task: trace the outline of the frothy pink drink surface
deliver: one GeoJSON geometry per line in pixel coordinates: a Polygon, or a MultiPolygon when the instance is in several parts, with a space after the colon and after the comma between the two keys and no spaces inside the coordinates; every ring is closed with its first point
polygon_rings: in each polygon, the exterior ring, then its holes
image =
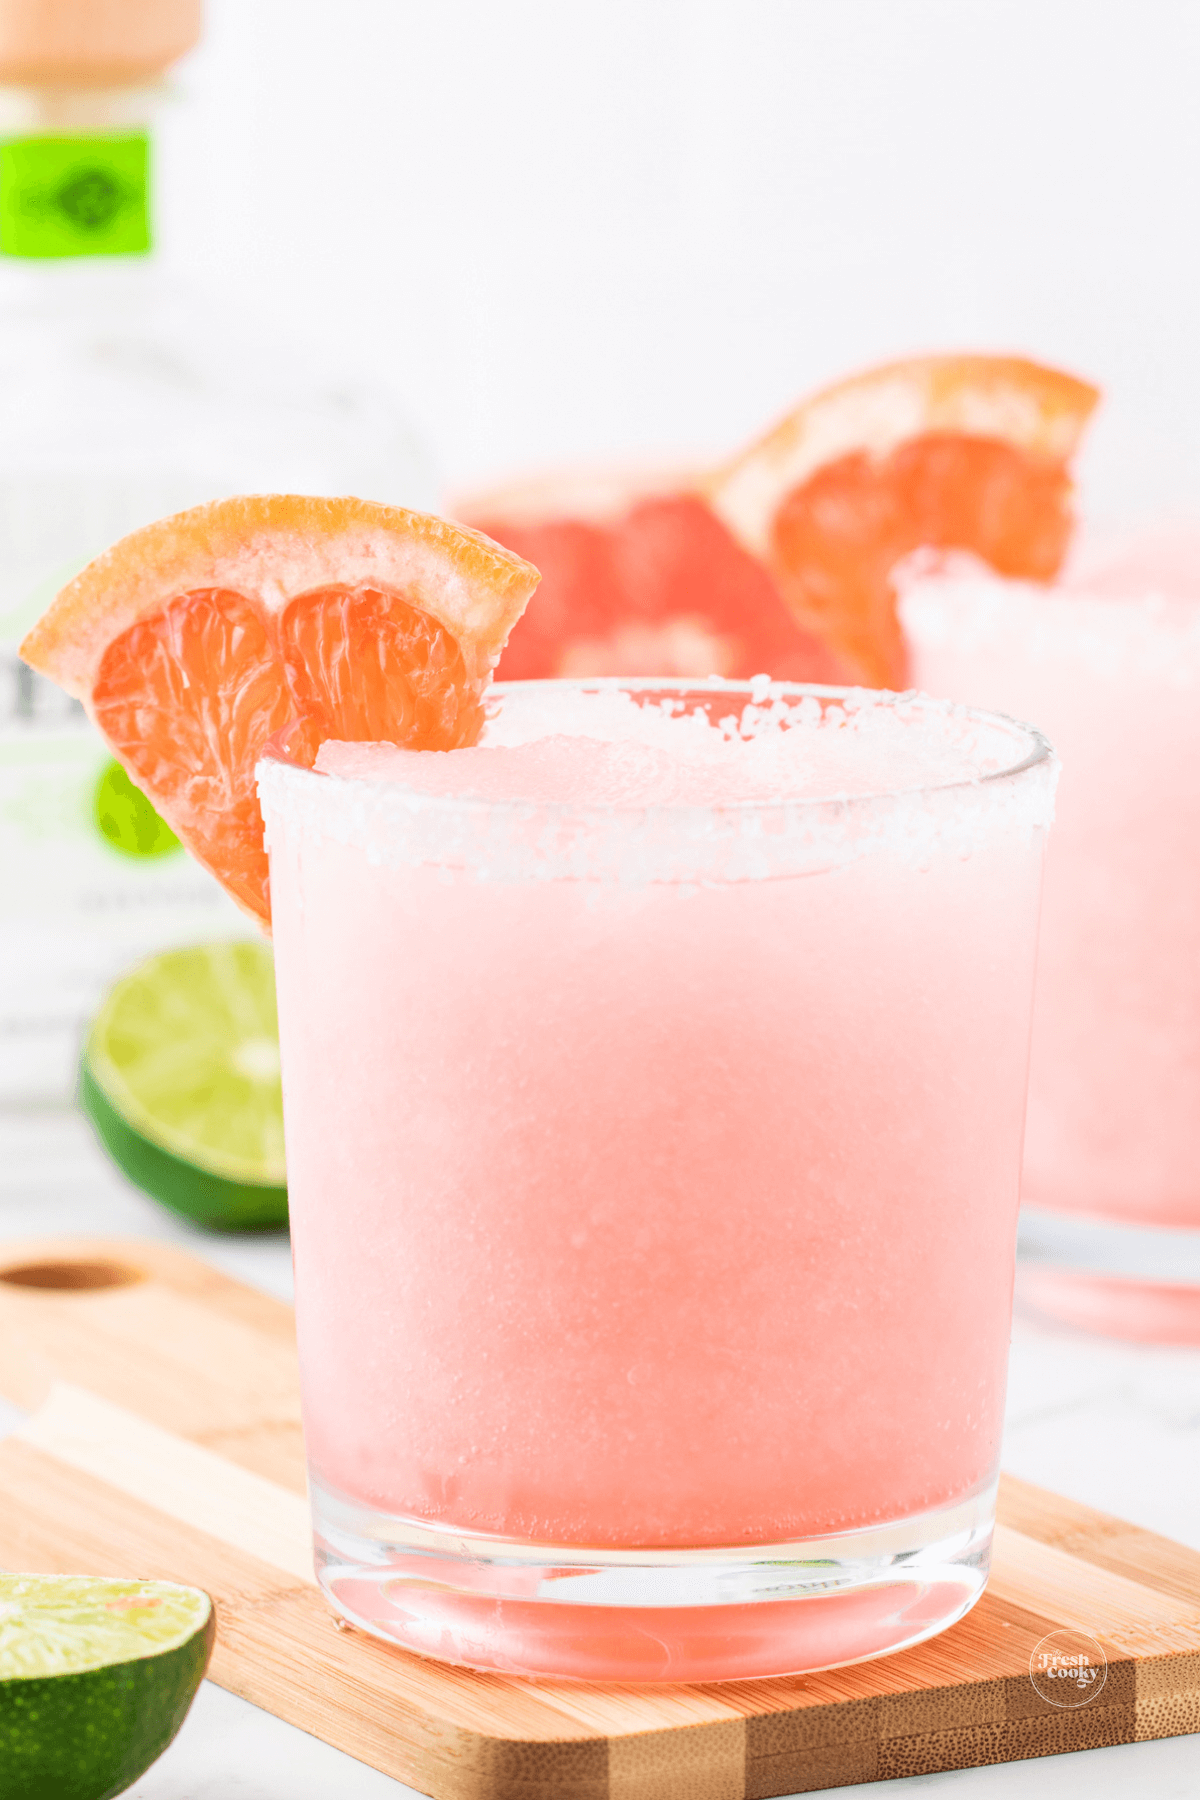
{"type": "Polygon", "coordinates": [[[1031,719],[1050,736],[1064,761],[1056,822],[1047,862],[1038,968],[1024,1179],[1025,1199],[1040,1207],[1141,1224],[1200,1227],[1200,783],[1200,534],[1177,532],[1151,537],[1082,568],[1052,591],[981,576],[922,585],[904,603],[916,681],[930,691],[1031,719]]]}
{"type": "Polygon", "coordinates": [[[602,709],[564,720],[549,703],[536,728],[496,722],[481,748],[442,754],[329,743],[317,770],[277,775],[268,814],[306,1436],[314,1475],[329,1488],[380,1512],[538,1541],[651,1546],[768,1544],[917,1514],[985,1486],[997,1468],[1009,1321],[1044,789],[1033,810],[978,778],[1012,762],[1019,733],[937,733],[914,717],[769,721],[747,740],[716,722],[602,709]],[[939,790],[898,804],[863,797],[922,786],[939,790]]]}
{"type": "MultiPolygon", "coordinates": [[[[967,745],[922,741],[886,726],[825,731],[819,742],[795,731],[746,738],[726,735],[703,720],[694,728],[686,721],[663,718],[645,724],[643,738],[552,732],[531,742],[495,743],[447,752],[408,751],[389,744],[329,742],[321,747],[316,764],[318,771],[348,779],[391,782],[416,794],[452,799],[611,808],[674,806],[710,807],[835,795],[860,796],[940,782],[969,781],[987,755],[967,745]]],[[[630,723],[624,707],[598,705],[587,721],[594,731],[618,734],[630,723]]]]}

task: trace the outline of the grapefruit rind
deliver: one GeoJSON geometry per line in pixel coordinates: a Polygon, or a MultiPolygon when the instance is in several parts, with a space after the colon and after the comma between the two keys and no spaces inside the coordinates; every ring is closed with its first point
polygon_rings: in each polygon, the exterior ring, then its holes
{"type": "Polygon", "coordinates": [[[1063,463],[1071,456],[1100,395],[1096,388],[1073,377],[1018,357],[951,355],[906,360],[871,370],[832,386],[802,404],[741,455],[710,476],[703,486],[711,507],[748,551],[765,560],[771,559],[771,526],[785,497],[830,463],[855,452],[881,457],[913,437],[938,433],[997,439],[1047,461],[1063,463]]]}
{"type": "Polygon", "coordinates": [[[267,495],[212,502],[138,529],[92,561],[61,593],[21,645],[20,656],[89,707],[104,652],[114,639],[182,593],[211,589],[235,590],[276,616],[295,596],[326,586],[377,585],[398,591],[408,602],[440,623],[461,647],[469,680],[485,678],[538,581],[537,570],[478,532],[434,516],[353,498],[267,495]]]}

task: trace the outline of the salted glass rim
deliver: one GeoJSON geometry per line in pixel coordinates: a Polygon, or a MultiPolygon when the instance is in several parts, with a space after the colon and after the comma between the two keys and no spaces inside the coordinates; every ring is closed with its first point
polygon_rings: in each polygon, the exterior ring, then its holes
{"type": "Polygon", "coordinates": [[[915,689],[899,691],[838,685],[714,677],[564,677],[492,683],[484,694],[485,708],[513,693],[554,690],[584,693],[627,692],[649,696],[736,695],[758,706],[773,700],[798,701],[810,696],[835,705],[851,698],[858,707],[913,705],[928,708],[931,717],[954,718],[1008,731],[1028,746],[1025,753],[1010,764],[974,775],[850,793],[837,790],[800,796],[785,795],[698,802],[637,802],[621,805],[596,801],[552,800],[522,796],[503,797],[433,794],[390,777],[336,775],[304,765],[290,752],[288,739],[301,722],[294,719],[274,734],[262,748],[259,760],[282,765],[298,775],[401,796],[422,811],[527,815],[532,809],[548,817],[630,819],[652,813],[665,819],[703,814],[816,815],[831,809],[878,808],[881,803],[974,792],[1008,782],[1054,762],[1057,752],[1038,727],[1000,711],[932,696],[915,689]]]}

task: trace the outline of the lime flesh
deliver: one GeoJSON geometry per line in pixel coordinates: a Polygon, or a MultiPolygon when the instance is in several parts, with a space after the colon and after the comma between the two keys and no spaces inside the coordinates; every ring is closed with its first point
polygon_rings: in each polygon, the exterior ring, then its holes
{"type": "Polygon", "coordinates": [[[106,841],[123,854],[136,858],[157,858],[181,850],[180,841],[119,763],[113,758],[104,769],[95,789],[94,810],[97,827],[106,841]]]}
{"type": "Polygon", "coordinates": [[[74,1576],[0,1574],[0,1788],[5,1800],[106,1800],[125,1791],[166,1749],[183,1723],[207,1666],[216,1629],[212,1605],[206,1593],[172,1583],[74,1576]]]}
{"type": "Polygon", "coordinates": [[[165,952],[141,964],[111,989],[87,1039],[81,1067],[80,1101],[106,1148],[131,1180],[172,1209],[201,1224],[218,1229],[258,1229],[286,1224],[287,1205],[273,964],[269,948],[255,942],[229,942],[165,952]]]}

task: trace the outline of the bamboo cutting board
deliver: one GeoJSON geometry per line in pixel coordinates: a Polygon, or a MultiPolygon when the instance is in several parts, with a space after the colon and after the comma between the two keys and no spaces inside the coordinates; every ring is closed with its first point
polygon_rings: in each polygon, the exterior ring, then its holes
{"type": "Polygon", "coordinates": [[[220,1685],[440,1800],[751,1800],[1200,1730],[1200,1554],[1018,1481],[1004,1482],[992,1583],[974,1612],[935,1640],[890,1658],[820,1675],[740,1684],[646,1689],[518,1680],[441,1667],[336,1625],[312,1579],[291,1310],[161,1243],[55,1240],[0,1250],[0,1392],[34,1416],[0,1447],[0,1565],[11,1569],[128,1574],[181,1580],[207,1589],[217,1602],[218,1639],[210,1674],[220,1685]],[[1047,1633],[1065,1628],[1098,1638],[1109,1660],[1104,1688],[1089,1703],[1065,1710],[1042,1699],[1029,1678],[1030,1652],[1047,1633]]]}

